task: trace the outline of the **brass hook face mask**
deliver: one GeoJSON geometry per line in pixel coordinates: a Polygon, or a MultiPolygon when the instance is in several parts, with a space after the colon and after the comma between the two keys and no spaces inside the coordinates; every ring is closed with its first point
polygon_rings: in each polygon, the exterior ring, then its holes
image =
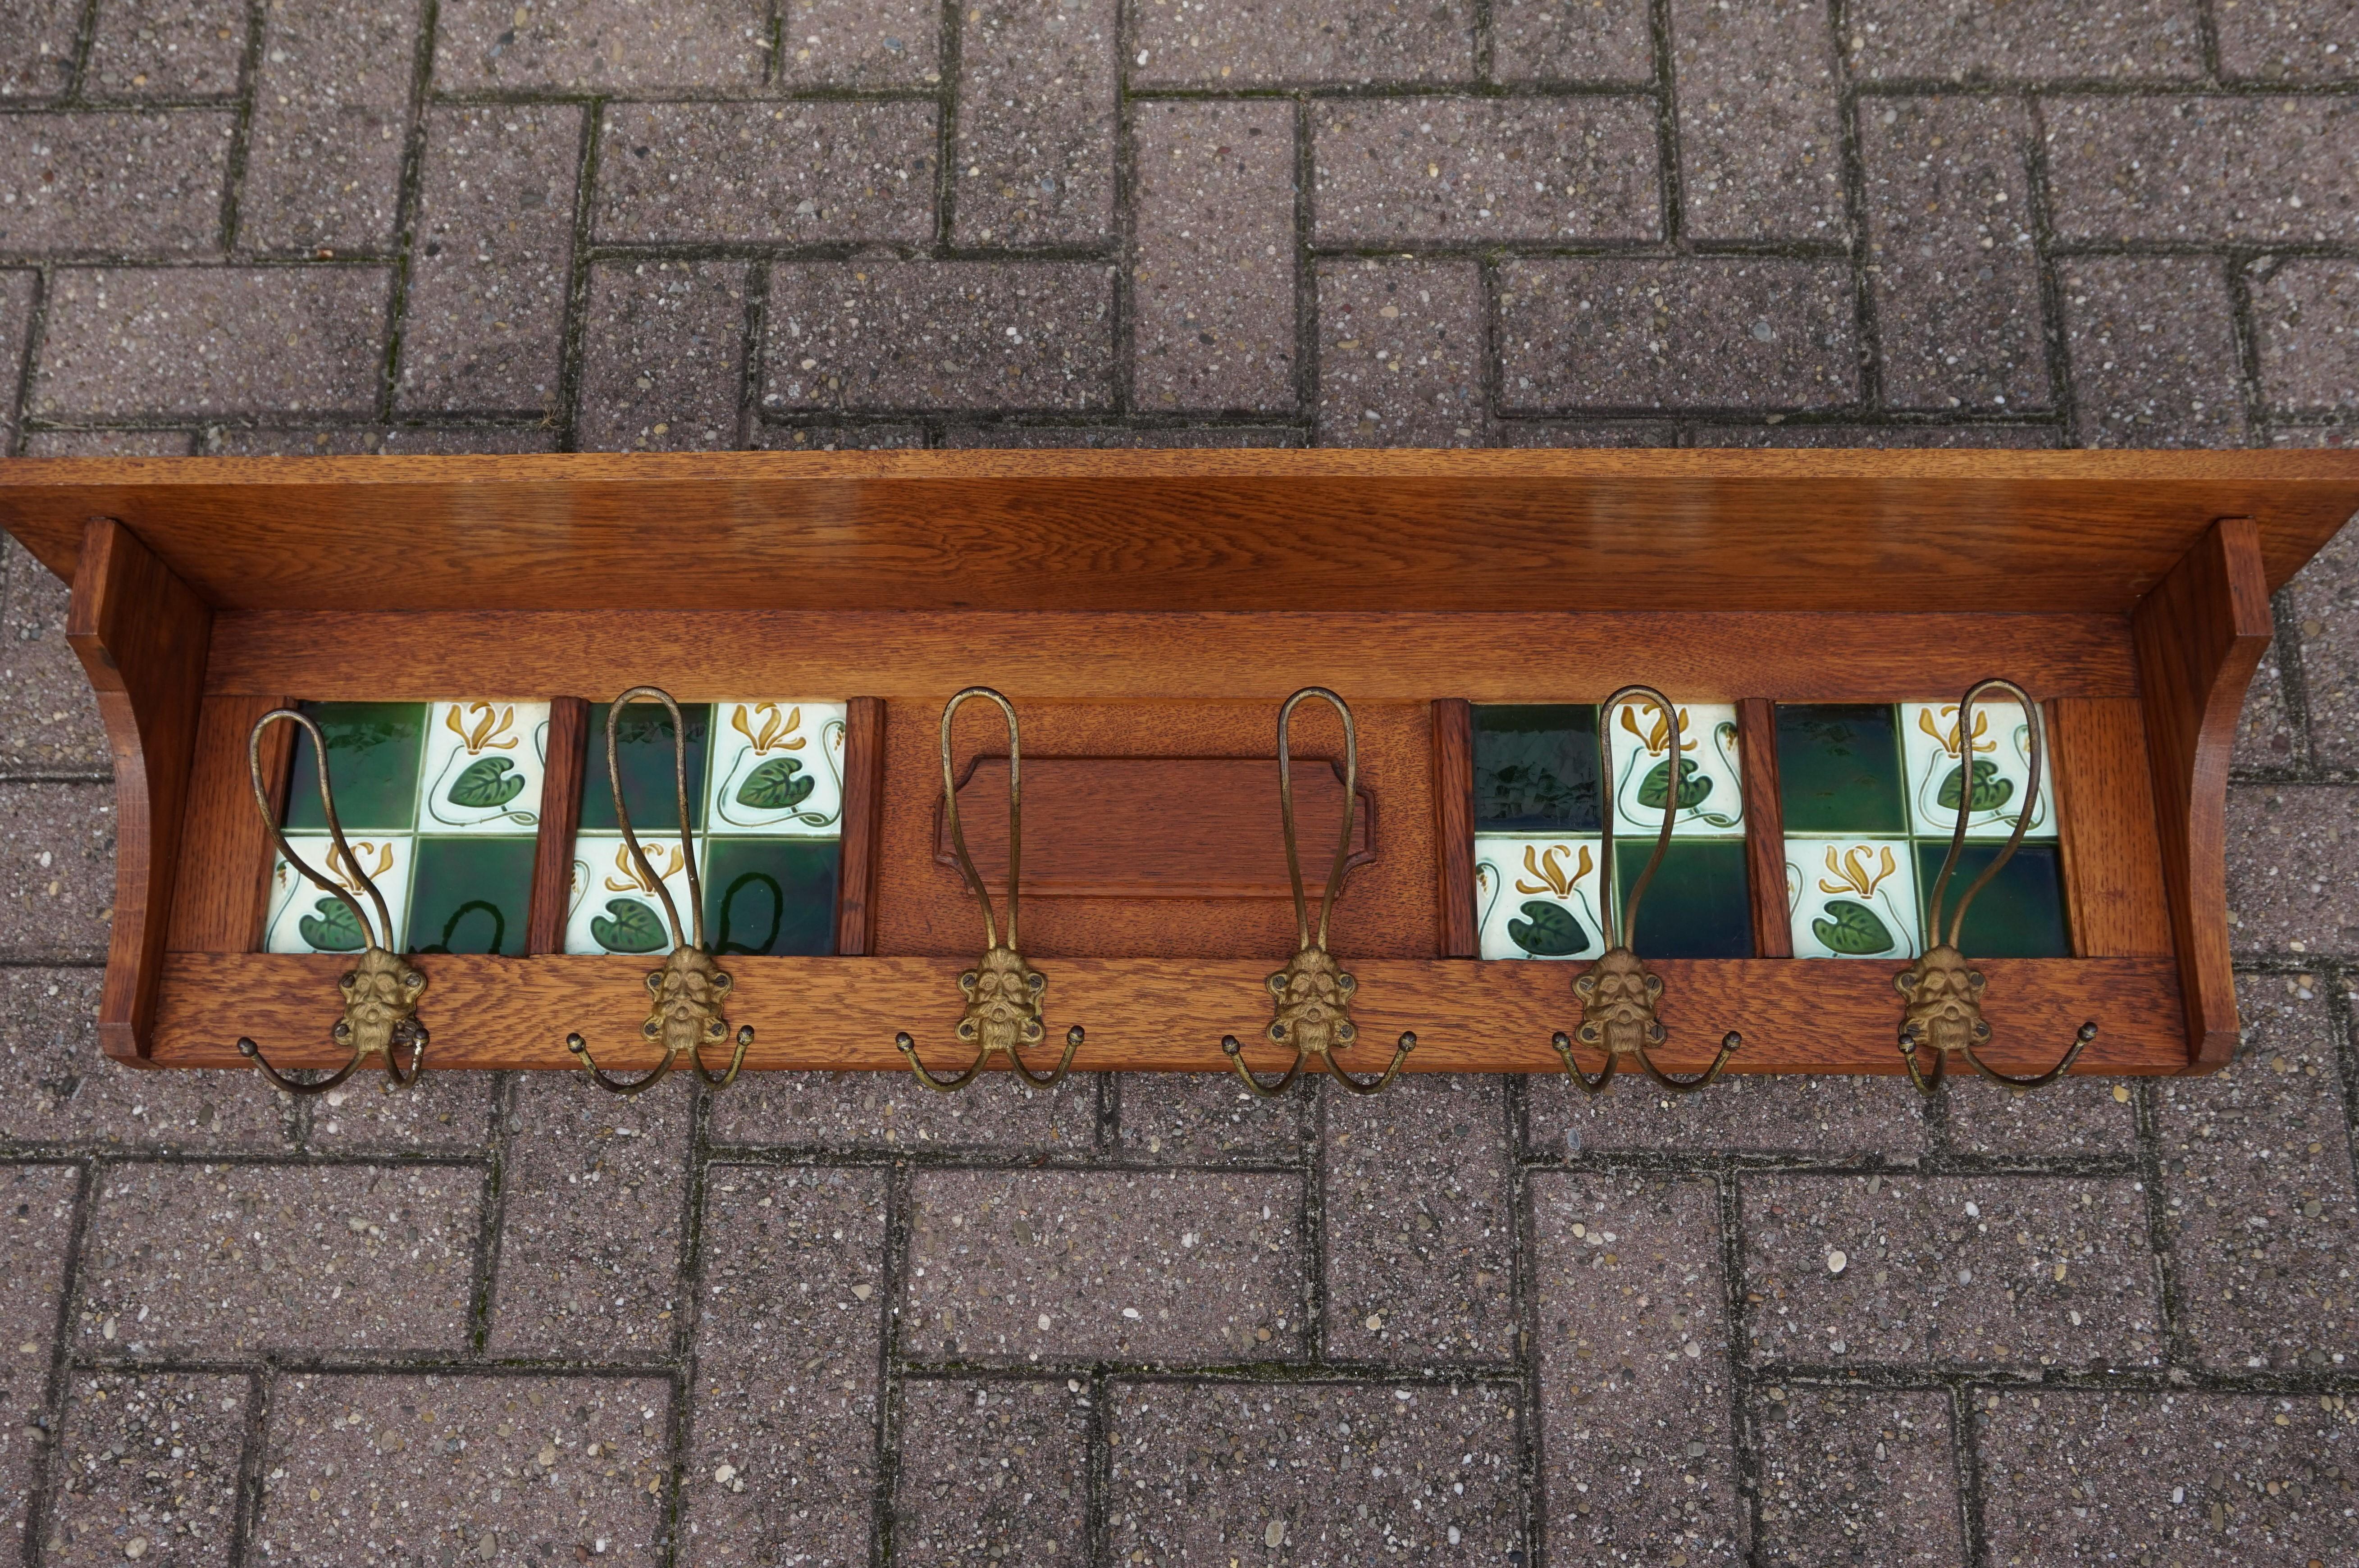
{"type": "Polygon", "coordinates": [[[1669,1093],[1692,1093],[1713,1083],[1742,1043],[1741,1033],[1728,1031],[1711,1067],[1694,1077],[1678,1079],[1651,1061],[1651,1049],[1665,1042],[1666,1030],[1657,1012],[1664,984],[1635,952],[1634,936],[1639,906],[1667,852],[1679,808],[1682,728],[1679,707],[1654,688],[1633,684],[1613,693],[1600,710],[1601,731],[1625,698],[1638,697],[1653,702],[1666,715],[1669,742],[1669,775],[1661,825],[1650,857],[1625,900],[1619,898],[1613,842],[1615,805],[1610,735],[1599,735],[1602,867],[1601,901],[1611,947],[1572,984],[1583,1017],[1571,1036],[1559,1030],[1550,1040],[1569,1077],[1593,1094],[1607,1090],[1618,1068],[1627,1063],[1669,1093]],[[1605,1052],[1604,1067],[1593,1077],[1580,1067],[1572,1051],[1573,1040],[1605,1052]]]}
{"type": "Polygon", "coordinates": [[[636,1080],[617,1079],[597,1065],[582,1034],[568,1034],[565,1043],[591,1082],[614,1094],[640,1094],[664,1079],[684,1053],[701,1081],[716,1089],[728,1087],[737,1076],[756,1033],[750,1025],[737,1029],[733,1059],[724,1073],[713,1073],[701,1062],[701,1049],[729,1038],[723,1003],[734,982],[705,947],[701,902],[686,787],[686,735],[682,713],[670,695],[655,687],[634,687],[617,698],[606,715],[606,754],[617,823],[642,884],[654,889],[662,906],[675,944],[661,966],[645,975],[652,1007],[640,1030],[643,1040],[662,1049],[662,1062],[636,1080]],[[649,861],[629,819],[618,762],[617,735],[626,706],[642,698],[660,702],[673,725],[676,799],[691,919],[685,931],[670,892],[649,861]]]}
{"type": "Polygon", "coordinates": [[[2045,756],[2044,726],[2039,710],[2019,685],[1991,677],[1971,686],[1960,702],[1958,720],[1962,776],[1957,814],[1950,848],[1928,900],[1927,951],[1892,981],[1904,1004],[1898,1043],[1910,1080],[1927,1095],[1935,1092],[1950,1059],[1956,1055],[1990,1081],[2022,1091],[2040,1087],[2065,1074],[2098,1032],[2094,1020],[2084,1022],[2060,1060],[2045,1073],[2022,1078],[1998,1073],[1982,1061],[1976,1051],[1991,1040],[1994,1031],[1980,1011],[1987,980],[1962,954],[1960,941],[1968,907],[2016,853],[2038,803],[2045,756]],[[2010,694],[2024,709],[2028,740],[2026,787],[2012,832],[2000,853],[1959,898],[1945,933],[1941,922],[1947,890],[1962,853],[1973,807],[1973,702],[1984,691],[1995,689],[2010,694]]]}
{"type": "Polygon", "coordinates": [[[259,717],[249,735],[249,773],[257,807],[281,855],[296,872],[344,904],[363,935],[364,951],[338,981],[343,1013],[330,1033],[352,1053],[344,1065],[325,1078],[298,1081],[270,1065],[252,1038],[240,1037],[236,1049],[277,1087],[293,1094],[317,1094],[342,1085],[369,1060],[382,1056],[390,1083],[402,1086],[416,1081],[429,1035],[416,1014],[428,980],[407,957],[393,953],[390,916],[380,890],[344,839],[331,787],[325,738],[314,720],[291,709],[276,709],[259,717]],[[366,910],[348,887],[321,874],[294,851],[272,810],[262,773],[261,740],[268,725],[282,719],[299,725],[311,738],[322,809],[333,845],[331,866],[343,868],[370,900],[366,910]],[[399,1062],[405,1049],[409,1056],[406,1071],[399,1062]]]}
{"type": "Polygon", "coordinates": [[[1020,725],[1011,702],[991,687],[972,687],[954,694],[945,706],[940,724],[940,749],[946,816],[959,868],[979,901],[984,924],[985,949],[978,964],[957,977],[965,1002],[953,1035],[976,1050],[965,1069],[949,1078],[936,1076],[919,1059],[913,1037],[904,1030],[894,1039],[914,1075],[929,1088],[947,1093],[964,1088],[977,1077],[995,1055],[1005,1055],[1012,1073],[1035,1088],[1053,1087],[1065,1075],[1086,1034],[1079,1024],[1068,1029],[1063,1054],[1053,1071],[1038,1075],[1025,1064],[1020,1051],[1041,1042],[1047,1033],[1041,1003],[1048,978],[1025,962],[1018,944],[1021,842],[1020,725]],[[1006,942],[1002,943],[990,895],[966,845],[959,816],[952,753],[952,723],[958,708],[977,696],[995,703],[1005,715],[1009,739],[1009,815],[1006,942]]]}
{"type": "Polygon", "coordinates": [[[1288,697],[1279,712],[1277,750],[1283,834],[1298,929],[1298,948],[1284,968],[1266,978],[1275,1015],[1264,1032],[1271,1043],[1294,1049],[1294,1061],[1286,1073],[1274,1081],[1263,1081],[1243,1062],[1242,1046],[1234,1035],[1223,1037],[1222,1047],[1238,1075],[1257,1095],[1273,1096],[1286,1091],[1313,1061],[1347,1089],[1361,1094],[1375,1094],[1393,1081],[1417,1041],[1414,1033],[1403,1032],[1387,1068],[1374,1080],[1361,1080],[1343,1069],[1332,1053],[1355,1042],[1359,1032],[1348,1011],[1358,982],[1336,962],[1327,946],[1330,913],[1344,885],[1356,806],[1356,729],[1349,707],[1337,693],[1321,687],[1304,687],[1288,697]],[[1315,933],[1310,920],[1299,856],[1295,804],[1291,784],[1290,721],[1295,707],[1314,695],[1331,704],[1342,718],[1346,751],[1343,825],[1337,849],[1321,899],[1315,933]]]}

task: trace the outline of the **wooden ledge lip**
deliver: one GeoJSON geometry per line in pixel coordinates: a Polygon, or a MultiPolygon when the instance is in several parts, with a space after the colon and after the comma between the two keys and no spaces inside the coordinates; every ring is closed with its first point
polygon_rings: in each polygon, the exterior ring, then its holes
{"type": "MultiPolygon", "coordinates": [[[[1666,982],[1667,1068],[1690,1072],[1706,1064],[1724,1029],[1743,1029],[1747,1040],[1734,1067],[1742,1073],[1898,1073],[1894,964],[1828,960],[1664,960],[1652,964],[1666,982]]],[[[961,958],[897,956],[875,958],[732,958],[731,1020],[757,1029],[752,1068],[906,1071],[891,1037],[907,1029],[933,1067],[953,1059],[961,958]]],[[[636,1037],[647,1008],[644,958],[419,956],[430,982],[420,1012],[433,1034],[429,1069],[571,1069],[563,1036],[574,1029],[628,1066],[649,1054],[636,1037]]],[[[1277,961],[1034,957],[1050,981],[1045,1004],[1052,1040],[1077,1022],[1089,1031],[1077,1070],[1225,1071],[1220,1036],[1235,1033],[1257,1067],[1282,1067],[1283,1056],[1259,1040],[1269,1011],[1263,981],[1277,961]]],[[[1350,1065],[1373,1071],[1403,1029],[1419,1034],[1412,1072],[1560,1072],[1549,1035],[1578,1021],[1570,986],[1579,964],[1449,960],[1351,960],[1361,986],[1353,1011],[1363,1031],[1350,1065]]],[[[2082,1061],[2087,1073],[2162,1074],[2185,1072],[2187,1056],[2176,969],[2169,959],[1988,960],[1986,1010],[1998,1037],[1987,1057],[2005,1072],[2043,1071],[2091,1015],[2103,1030],[2082,1061]]],[[[168,960],[154,1056],[160,1066],[242,1067],[234,1041],[250,1034],[279,1066],[329,1066],[341,1060],[326,1038],[336,1015],[335,978],[349,962],[332,955],[182,954],[168,960]]]]}

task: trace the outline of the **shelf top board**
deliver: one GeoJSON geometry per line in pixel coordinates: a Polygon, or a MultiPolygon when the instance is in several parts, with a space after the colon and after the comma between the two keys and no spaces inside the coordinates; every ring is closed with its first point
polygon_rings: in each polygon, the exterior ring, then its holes
{"type": "Polygon", "coordinates": [[[0,461],[0,520],[51,570],[70,579],[89,518],[119,518],[215,608],[369,610],[634,608],[1350,611],[1700,610],[2126,612],[2220,517],[2256,519],[2269,588],[2278,587],[2359,509],[2359,452],[2198,452],[1718,450],[1516,452],[1011,452],[0,461]]]}

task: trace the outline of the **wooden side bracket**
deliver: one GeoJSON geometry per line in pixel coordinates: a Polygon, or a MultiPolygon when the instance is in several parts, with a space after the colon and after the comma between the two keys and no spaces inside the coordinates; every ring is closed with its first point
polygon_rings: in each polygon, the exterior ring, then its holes
{"type": "Polygon", "coordinates": [[[2225,913],[2224,798],[2234,729],[2247,684],[2274,633],[2257,526],[2250,517],[2222,518],[2135,607],[2131,615],[2159,826],[2165,882],[2186,1017],[2190,1073],[2213,1072],[2229,1062],[2239,1030],[2225,913]]]}
{"type": "Polygon", "coordinates": [[[121,522],[101,517],[88,523],[76,565],[66,633],[92,683],[110,741],[116,784],[117,880],[106,973],[99,1010],[98,1039],[107,1056],[133,1063],[148,1064],[198,725],[212,622],[212,610],[121,522]]]}

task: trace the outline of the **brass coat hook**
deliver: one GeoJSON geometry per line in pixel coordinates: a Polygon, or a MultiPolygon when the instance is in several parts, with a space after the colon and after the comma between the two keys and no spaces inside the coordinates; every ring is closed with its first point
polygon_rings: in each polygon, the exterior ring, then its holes
{"type": "Polygon", "coordinates": [[[1928,900],[1927,934],[1932,945],[1907,969],[1894,975],[1894,985],[1905,1003],[1897,1043],[1911,1082],[1928,1096],[1939,1086],[1950,1055],[1959,1054],[1984,1078],[2015,1089],[2040,1088],[2067,1073],[2099,1030],[2093,1020],[2084,1021],[2060,1060],[2044,1073],[2019,1078],[1993,1070],[1975,1054],[1977,1046],[1987,1044],[1994,1031],[1980,1011],[1986,976],[1970,965],[1959,945],[1968,906],[2016,853],[2038,800],[2044,757],[2044,727],[2040,711],[2019,685],[1995,676],[1974,683],[1961,700],[1958,722],[1964,771],[1951,845],[1928,900]],[[2001,852],[1960,897],[1945,933],[1941,922],[1947,889],[1960,858],[1973,807],[1973,705],[1977,696],[1993,688],[2009,693],[2024,709],[2029,739],[2026,787],[2013,829],[2001,852]],[[1927,1050],[1932,1053],[1930,1070],[1920,1063],[1927,1050]]]}
{"type": "Polygon", "coordinates": [[[406,956],[396,955],[390,917],[383,896],[346,841],[333,803],[324,737],[315,721],[295,710],[281,708],[266,713],[255,724],[249,736],[249,772],[257,807],[278,850],[291,868],[346,906],[363,936],[364,949],[353,966],[338,978],[344,1012],[331,1032],[336,1042],[351,1049],[348,1062],[327,1077],[301,1082],[271,1066],[252,1038],[240,1037],[236,1049],[277,1087],[293,1094],[320,1094],[346,1082],[370,1058],[382,1055],[390,1083],[406,1086],[419,1073],[429,1033],[416,1016],[419,1002],[428,979],[406,956]],[[321,802],[334,848],[331,866],[348,870],[374,909],[374,924],[351,888],[321,874],[294,851],[273,811],[262,773],[261,741],[266,727],[283,719],[305,730],[312,740],[321,802]],[[405,1046],[410,1061],[406,1072],[399,1062],[405,1046]]]}
{"type": "Polygon", "coordinates": [[[1276,1014],[1264,1031],[1270,1042],[1294,1048],[1294,1062],[1274,1082],[1264,1082],[1244,1062],[1241,1044],[1234,1035],[1223,1035],[1221,1046],[1238,1075],[1258,1095],[1274,1096],[1287,1091],[1313,1059],[1347,1090],[1372,1095],[1392,1083],[1417,1042],[1414,1033],[1403,1031],[1388,1066],[1372,1081],[1356,1078],[1335,1061],[1332,1051],[1353,1045],[1359,1032],[1348,1011],[1358,982],[1341,967],[1328,949],[1329,919],[1345,879],[1356,805],[1356,728],[1348,704],[1333,691],[1314,685],[1296,691],[1281,706],[1277,723],[1277,754],[1283,835],[1298,929],[1298,949],[1283,969],[1266,977],[1276,1014]],[[1315,933],[1310,922],[1299,855],[1295,803],[1291,786],[1290,719],[1297,705],[1314,695],[1329,702],[1342,717],[1346,750],[1343,823],[1337,849],[1321,899],[1315,933]]]}
{"type": "Polygon", "coordinates": [[[734,981],[706,949],[698,876],[686,785],[686,739],[683,717],[674,700],[660,689],[640,685],[622,693],[608,711],[605,741],[610,782],[618,826],[641,880],[657,891],[675,944],[662,965],[644,977],[653,1006],[640,1030],[644,1039],[663,1048],[662,1062],[636,1080],[617,1079],[597,1066],[582,1034],[569,1033],[565,1043],[591,1081],[610,1093],[630,1096],[663,1081],[684,1051],[700,1079],[715,1089],[727,1088],[737,1076],[756,1033],[750,1024],[736,1029],[733,1059],[725,1072],[715,1074],[701,1060],[703,1046],[729,1036],[723,1004],[734,981]],[[676,800],[692,919],[685,931],[672,896],[647,859],[628,817],[618,759],[617,735],[624,709],[641,698],[661,702],[673,724],[676,800]]]}
{"type": "Polygon", "coordinates": [[[1601,708],[1599,749],[1602,866],[1601,908],[1611,947],[1572,984],[1583,1015],[1572,1036],[1558,1030],[1550,1040],[1568,1075],[1592,1094],[1606,1090],[1625,1057],[1666,1091],[1690,1094],[1712,1084],[1743,1042],[1739,1031],[1726,1032],[1712,1064],[1698,1076],[1681,1079],[1664,1073],[1651,1059],[1650,1049],[1665,1042],[1666,1030],[1657,1012],[1664,984],[1635,953],[1634,937],[1640,902],[1668,851],[1679,806],[1682,729],[1678,706],[1654,688],[1633,684],[1615,691],[1601,708]],[[1669,726],[1670,780],[1654,850],[1625,901],[1620,898],[1614,853],[1614,795],[1611,740],[1604,728],[1615,708],[1629,696],[1650,700],[1665,713],[1669,726]],[[1594,1077],[1581,1068],[1572,1051],[1573,1040],[1606,1051],[1603,1068],[1594,1077]]]}
{"type": "Polygon", "coordinates": [[[946,1093],[960,1090],[973,1081],[995,1054],[1006,1054],[1011,1071],[1034,1088],[1050,1088],[1064,1077],[1086,1034],[1078,1023],[1068,1029],[1063,1054],[1055,1068],[1044,1075],[1034,1073],[1021,1059],[1020,1049],[1041,1042],[1046,1031],[1040,1001],[1049,979],[1021,957],[1018,937],[1020,883],[1020,727],[1013,705],[996,690],[977,685],[959,691],[944,705],[940,732],[945,811],[958,866],[981,905],[986,948],[978,964],[957,977],[966,1003],[953,1034],[962,1041],[975,1044],[976,1053],[965,1069],[950,1078],[936,1077],[919,1060],[911,1034],[898,1031],[894,1040],[915,1076],[929,1088],[946,1093]],[[952,757],[952,723],[959,707],[976,696],[988,699],[1001,709],[1007,724],[1009,809],[1006,942],[1001,943],[990,895],[966,845],[960,822],[952,757]]]}

